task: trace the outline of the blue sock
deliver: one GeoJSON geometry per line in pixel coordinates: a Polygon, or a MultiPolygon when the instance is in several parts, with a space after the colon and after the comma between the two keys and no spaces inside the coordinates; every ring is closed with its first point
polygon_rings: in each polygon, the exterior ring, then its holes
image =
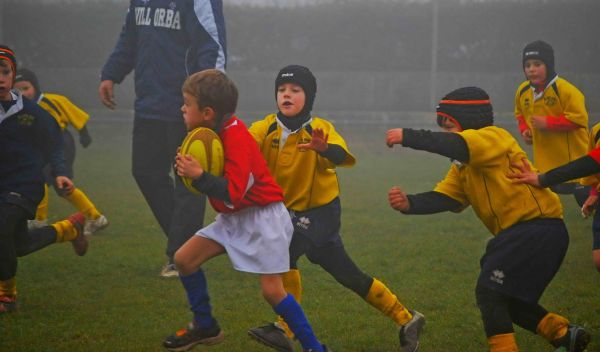
{"type": "Polygon", "coordinates": [[[194,315],[194,321],[198,327],[207,329],[215,326],[216,320],[212,317],[206,278],[202,270],[200,269],[196,272],[187,276],[179,276],[186,292],[191,309],[194,315]]]}
{"type": "Polygon", "coordinates": [[[288,294],[278,305],[274,307],[274,311],[283,318],[302,346],[306,350],[311,350],[317,352],[323,352],[322,346],[316,337],[302,309],[292,295],[288,294]]]}

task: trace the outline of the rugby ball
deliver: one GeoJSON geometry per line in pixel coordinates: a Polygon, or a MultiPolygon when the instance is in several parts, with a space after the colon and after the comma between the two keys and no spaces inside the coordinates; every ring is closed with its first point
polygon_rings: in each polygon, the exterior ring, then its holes
{"type": "MultiPolygon", "coordinates": [[[[183,141],[180,148],[180,154],[185,155],[189,155],[198,161],[203,170],[215,176],[222,176],[224,164],[224,151],[222,143],[218,135],[211,129],[203,127],[199,127],[189,132],[183,141]]],[[[202,194],[192,186],[193,179],[181,176],[182,182],[189,191],[195,194],[202,194]]]]}

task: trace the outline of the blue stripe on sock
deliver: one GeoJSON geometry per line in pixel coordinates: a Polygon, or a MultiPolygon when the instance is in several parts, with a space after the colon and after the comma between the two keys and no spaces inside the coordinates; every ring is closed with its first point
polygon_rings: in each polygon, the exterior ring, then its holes
{"type": "Polygon", "coordinates": [[[201,269],[196,272],[187,276],[180,276],[180,280],[182,283],[187,295],[190,308],[194,315],[194,321],[198,327],[207,329],[215,326],[216,320],[212,317],[206,278],[202,270],[201,269]]]}
{"type": "Polygon", "coordinates": [[[274,307],[274,311],[283,318],[302,346],[306,350],[311,350],[317,352],[323,352],[322,346],[316,337],[302,309],[292,295],[288,294],[278,305],[274,307]]]}

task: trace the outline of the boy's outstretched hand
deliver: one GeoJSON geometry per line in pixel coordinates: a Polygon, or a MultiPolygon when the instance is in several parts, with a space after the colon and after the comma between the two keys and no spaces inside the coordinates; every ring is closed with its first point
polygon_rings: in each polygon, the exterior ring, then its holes
{"type": "Polygon", "coordinates": [[[410,203],[406,195],[398,186],[393,186],[388,193],[388,198],[390,206],[394,209],[403,212],[410,210],[410,203]]]}
{"type": "Polygon", "coordinates": [[[311,140],[309,143],[299,144],[296,146],[300,149],[310,149],[314,150],[318,152],[325,152],[328,148],[328,136],[321,128],[317,128],[312,131],[311,140]]]}
{"type": "Polygon", "coordinates": [[[197,179],[202,175],[204,171],[196,159],[189,155],[184,155],[177,153],[175,160],[175,169],[178,176],[187,177],[193,179],[197,179]]]}
{"type": "Polygon", "coordinates": [[[394,144],[402,144],[403,140],[403,129],[401,128],[394,128],[396,129],[391,129],[387,131],[386,136],[386,143],[389,148],[392,148],[394,144]]]}
{"type": "Polygon", "coordinates": [[[515,168],[519,171],[518,173],[508,174],[507,177],[512,180],[513,183],[522,184],[524,183],[538,187],[542,187],[539,182],[539,176],[537,172],[532,171],[531,167],[526,159],[522,159],[522,164],[511,164],[511,167],[515,168]]]}

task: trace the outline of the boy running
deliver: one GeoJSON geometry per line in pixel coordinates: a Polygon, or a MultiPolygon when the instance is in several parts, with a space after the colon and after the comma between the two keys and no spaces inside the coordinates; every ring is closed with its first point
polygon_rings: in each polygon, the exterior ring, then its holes
{"type": "Polygon", "coordinates": [[[69,191],[74,187],[72,181],[66,176],[60,129],[54,119],[49,114],[34,103],[22,97],[21,93],[13,88],[16,71],[16,60],[13,50],[0,44],[0,314],[17,310],[17,291],[16,286],[17,258],[39,250],[53,243],[70,241],[77,255],[84,256],[88,247],[87,239],[83,235],[83,215],[78,213],[54,224],[31,231],[27,230],[27,219],[32,218],[44,192],[44,177],[41,168],[49,162],[58,188],[69,191]]]}
{"type": "MultiPolygon", "coordinates": [[[[56,94],[42,93],[37,76],[30,70],[23,68],[17,71],[15,89],[19,89],[25,97],[36,103],[53,116],[61,128],[67,169],[66,173],[69,178],[73,179],[73,167],[76,151],[73,137],[67,128],[70,125],[78,131],[80,144],[86,149],[92,141],[86,126],[89,115],[74,104],[67,97],[56,94]]],[[[58,195],[71,203],[77,210],[85,215],[86,219],[84,227],[84,235],[90,235],[108,226],[108,219],[100,213],[96,207],[81,189],[74,187],[70,193],[57,187],[52,180],[49,168],[43,168],[46,179],[45,194],[36,211],[35,219],[30,221],[30,227],[35,228],[46,226],[48,217],[48,185],[53,185],[58,195]]]]}
{"type": "Polygon", "coordinates": [[[216,320],[212,317],[206,278],[200,266],[215,256],[227,253],[236,270],[259,274],[263,296],[278,315],[282,315],[300,341],[304,351],[323,352],[328,349],[318,341],[300,306],[292,295],[285,293],[280,274],[289,271],[289,258],[288,249],[292,233],[292,224],[283,203],[283,192],[271,176],[255,142],[243,122],[233,115],[237,104],[238,92],[233,82],[220,70],[208,69],[190,76],[183,85],[184,104],[182,108],[185,124],[188,130],[200,127],[211,128],[218,133],[223,143],[225,163],[223,177],[216,177],[202,170],[198,162],[190,156],[177,153],[175,166],[177,175],[194,179],[192,185],[199,191],[207,195],[212,206],[219,214],[213,223],[199,230],[175,254],[174,259],[195,318],[188,328],[166,338],[163,344],[169,351],[186,351],[198,344],[212,345],[221,342],[224,336],[216,320]]]}
{"type": "Polygon", "coordinates": [[[522,185],[515,186],[507,176],[512,170],[512,164],[526,159],[526,155],[512,136],[506,130],[493,126],[493,110],[487,93],[480,88],[468,87],[452,91],[441,100],[437,108],[437,122],[445,132],[396,128],[388,131],[386,141],[389,147],[397,144],[442,155],[451,158],[453,163],[445,178],[430,192],[407,195],[397,186],[389,190],[389,202],[391,207],[405,214],[431,214],[446,211],[460,212],[470,205],[494,237],[489,241],[480,263],[481,269],[475,292],[491,352],[518,352],[513,323],[548,340],[552,345],[570,352],[583,352],[590,340],[590,335],[584,328],[571,324],[566,318],[549,312],[538,303],[545,289],[557,272],[566,253],[569,240],[567,230],[562,219],[562,209],[558,196],[549,190],[522,185]]]}
{"type": "MultiPolygon", "coordinates": [[[[384,283],[360,270],[346,252],[340,235],[341,219],[341,209],[337,176],[334,169],[339,166],[348,167],[355,165],[355,159],[342,138],[331,123],[321,118],[311,115],[317,87],[315,77],[307,67],[296,65],[289,65],[280,70],[275,81],[275,94],[278,112],[252,124],[249,131],[255,138],[272,174],[284,192],[285,204],[292,217],[294,232],[289,249],[291,270],[283,275],[284,288],[300,302],[302,294],[301,278],[296,261],[305,254],[311,262],[319,265],[335,278],[339,283],[356,293],[368,303],[394,321],[398,326],[400,344],[404,352],[415,352],[419,345],[418,339],[425,323],[424,316],[419,312],[407,310],[384,283]]],[[[292,334],[280,317],[277,323],[250,329],[249,335],[279,351],[293,351],[292,334]]]]}

